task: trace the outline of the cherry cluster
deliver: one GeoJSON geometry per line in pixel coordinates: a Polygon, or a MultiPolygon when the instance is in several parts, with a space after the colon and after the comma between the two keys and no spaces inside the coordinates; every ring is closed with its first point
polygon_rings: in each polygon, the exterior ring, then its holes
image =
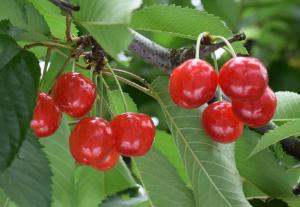
{"type": "MultiPolygon", "coordinates": [[[[148,115],[139,113],[128,113],[130,112],[115,116],[110,123],[103,118],[95,117],[87,117],[81,118],[74,128],[70,136],[69,141],[70,151],[74,159],[80,164],[87,165],[99,170],[108,170],[115,166],[118,160],[120,155],[129,156],[141,156],[147,153],[150,149],[154,141],[155,131],[154,123],[148,115]]],[[[94,83],[80,73],[70,72],[61,75],[56,81],[54,85],[50,96],[43,92],[39,92],[33,118],[31,125],[37,137],[46,137],[54,133],[59,127],[61,120],[62,112],[63,112],[74,118],[79,118],[85,116],[91,109],[95,101],[97,94],[96,87],[94,83]]]]}
{"type": "Polygon", "coordinates": [[[202,125],[206,133],[214,140],[221,143],[231,143],[240,137],[243,131],[245,124],[253,128],[258,128],[263,126],[271,120],[275,112],[277,103],[275,94],[268,85],[268,76],[266,68],[258,59],[250,57],[234,57],[224,64],[220,70],[219,76],[214,68],[210,64],[203,60],[197,59],[190,59],[175,68],[170,77],[169,88],[170,95],[175,104],[184,108],[193,109],[198,107],[211,100],[214,96],[219,85],[226,96],[231,99],[232,102],[220,100],[207,106],[203,112],[202,117],[202,125]]]}

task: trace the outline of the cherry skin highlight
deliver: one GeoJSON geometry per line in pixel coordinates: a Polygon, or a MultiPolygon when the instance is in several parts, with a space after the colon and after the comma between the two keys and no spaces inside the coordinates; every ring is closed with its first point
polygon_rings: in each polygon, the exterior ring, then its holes
{"type": "Polygon", "coordinates": [[[116,140],[116,147],[118,152],[123,155],[128,156],[141,156],[147,153],[150,149],[154,141],[155,131],[155,126],[153,122],[149,116],[145,114],[139,113],[125,113],[115,117],[111,122],[113,130],[114,135],[116,140]]]}
{"type": "Polygon", "coordinates": [[[229,143],[233,142],[238,139],[241,135],[243,131],[244,125],[233,113],[231,104],[227,102],[223,101],[217,101],[207,106],[202,115],[202,125],[205,131],[209,136],[212,140],[222,143],[229,143]]]}
{"type": "Polygon", "coordinates": [[[61,122],[61,112],[54,102],[52,98],[44,92],[40,92],[38,95],[37,100],[36,106],[35,106],[33,118],[30,125],[34,132],[37,137],[45,137],[49,136],[55,132],[59,127],[61,122]]]}
{"type": "Polygon", "coordinates": [[[55,102],[61,110],[72,117],[80,117],[88,113],[93,105],[96,98],[96,88],[93,82],[79,73],[71,72],[62,75],[57,79],[53,88],[52,96],[55,102]]]}
{"type": "Polygon", "coordinates": [[[190,59],[180,65],[174,69],[170,77],[169,85],[169,89],[170,95],[174,103],[182,107],[189,109],[197,108],[213,98],[218,84],[218,77],[216,72],[210,64],[205,61],[198,59],[190,59]]]}
{"type": "Polygon", "coordinates": [[[258,59],[250,57],[237,57],[231,59],[223,65],[220,71],[219,78],[219,82],[223,92],[226,95],[232,99],[247,100],[255,100],[260,98],[263,94],[268,84],[268,76],[266,68],[264,66],[258,59]]]}
{"type": "Polygon", "coordinates": [[[101,118],[95,117],[87,117],[89,118],[84,118],[79,121],[72,132],[70,136],[69,141],[70,151],[75,160],[79,163],[85,164],[86,165],[90,165],[100,160],[104,159],[113,147],[115,143],[115,141],[110,123],[105,120],[101,118]]]}
{"type": "Polygon", "coordinates": [[[253,128],[258,128],[263,126],[267,124],[272,118],[276,110],[277,100],[274,92],[268,87],[267,88],[264,93],[258,100],[252,101],[242,101],[234,100],[232,101],[232,105],[233,111],[238,118],[242,121],[248,125],[253,128]]]}
{"type": "Polygon", "coordinates": [[[118,162],[120,156],[118,152],[117,152],[115,148],[113,148],[108,154],[105,158],[100,161],[98,161],[92,165],[93,168],[101,171],[105,171],[113,168],[118,162]]]}

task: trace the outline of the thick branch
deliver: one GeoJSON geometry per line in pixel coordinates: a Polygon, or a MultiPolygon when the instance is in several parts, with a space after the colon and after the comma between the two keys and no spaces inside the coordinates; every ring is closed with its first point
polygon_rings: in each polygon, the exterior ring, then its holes
{"type": "MultiPolygon", "coordinates": [[[[165,48],[155,43],[149,39],[134,31],[133,31],[133,42],[129,46],[128,50],[137,55],[141,58],[148,63],[163,69],[168,73],[170,73],[174,67],[175,67],[186,60],[195,57],[195,47],[190,48],[186,48],[172,49],[165,48]]],[[[220,48],[225,46],[225,43],[223,42],[212,44],[208,41],[204,39],[202,42],[200,50],[200,57],[203,58],[213,52],[220,48]]],[[[244,40],[246,37],[244,33],[240,33],[235,35],[228,39],[229,42],[234,42],[244,40]]]]}
{"type": "Polygon", "coordinates": [[[74,5],[65,0],[48,0],[52,3],[60,8],[64,11],[70,14],[74,11],[79,11],[80,7],[78,5],[74,5]]]}

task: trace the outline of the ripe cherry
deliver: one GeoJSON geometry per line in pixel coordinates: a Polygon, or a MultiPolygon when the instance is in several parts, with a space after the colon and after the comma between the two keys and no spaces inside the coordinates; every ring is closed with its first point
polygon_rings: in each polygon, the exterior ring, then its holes
{"type": "Polygon", "coordinates": [[[87,117],[89,118],[84,118],[79,121],[72,132],[70,136],[69,142],[71,154],[77,162],[87,165],[90,165],[100,160],[104,159],[113,147],[115,143],[115,141],[110,123],[101,118],[95,117],[87,117]]]}
{"type": "Polygon", "coordinates": [[[105,158],[100,161],[98,161],[92,165],[93,168],[99,170],[103,171],[111,169],[116,165],[119,159],[119,154],[114,147],[108,154],[105,158]]]}
{"type": "Polygon", "coordinates": [[[239,119],[253,128],[258,128],[263,126],[269,122],[272,118],[275,112],[277,103],[276,97],[273,91],[268,87],[267,88],[264,93],[258,100],[252,101],[242,101],[234,100],[232,101],[232,105],[233,111],[235,114],[239,119]]]}
{"type": "Polygon", "coordinates": [[[230,143],[234,141],[239,138],[243,131],[244,124],[234,115],[231,104],[227,102],[223,101],[217,101],[207,106],[202,115],[202,125],[205,131],[209,136],[209,137],[218,142],[223,143],[230,143]]]}
{"type": "Polygon", "coordinates": [[[59,128],[61,120],[61,112],[54,102],[52,98],[48,95],[45,93],[41,92],[38,94],[37,101],[36,106],[35,106],[33,119],[30,124],[32,129],[33,129],[36,136],[39,137],[46,137],[52,134],[59,128]]]}
{"type": "Polygon", "coordinates": [[[52,95],[54,100],[60,109],[64,112],[68,114],[73,117],[80,117],[84,115],[89,112],[96,98],[96,88],[93,82],[79,73],[70,72],[62,75],[57,79],[53,88],[53,93],[52,95]]]}
{"type": "Polygon", "coordinates": [[[113,130],[114,135],[116,140],[116,147],[118,152],[123,155],[128,156],[139,156],[143,155],[149,151],[153,143],[155,134],[155,127],[153,122],[149,116],[145,114],[137,113],[125,113],[115,117],[111,122],[113,130]]]}
{"type": "Polygon", "coordinates": [[[258,59],[249,57],[237,57],[233,58],[224,64],[220,71],[219,80],[220,85],[225,95],[226,95],[232,99],[249,100],[255,100],[261,97],[268,84],[268,76],[266,68],[264,66],[258,59]]]}
{"type": "Polygon", "coordinates": [[[182,107],[189,109],[196,108],[202,105],[208,101],[213,98],[218,84],[218,78],[217,74],[214,69],[210,64],[205,61],[198,59],[190,59],[175,68],[170,77],[169,88],[170,95],[175,104],[182,107]]]}

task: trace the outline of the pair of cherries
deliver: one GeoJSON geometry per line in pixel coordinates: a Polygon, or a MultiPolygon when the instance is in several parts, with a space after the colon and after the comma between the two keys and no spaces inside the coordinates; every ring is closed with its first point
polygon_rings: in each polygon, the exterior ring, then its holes
{"type": "MultiPolygon", "coordinates": [[[[154,140],[155,132],[155,127],[150,117],[144,114],[134,113],[124,113],[114,118],[111,123],[101,118],[95,117],[89,117],[81,119],[75,127],[70,136],[69,142],[71,154],[78,163],[89,165],[99,170],[107,170],[112,168],[117,162],[120,154],[127,156],[139,156],[143,155],[149,151],[154,140]]],[[[37,103],[35,108],[34,115],[31,125],[37,137],[47,137],[54,133],[59,127],[61,120],[61,111],[74,118],[78,118],[84,116],[91,110],[96,98],[96,87],[92,81],[78,73],[70,72],[62,75],[57,79],[52,90],[52,97],[42,92],[38,93],[37,103]]]]}
{"type": "Polygon", "coordinates": [[[196,59],[192,59],[187,61],[175,68],[170,78],[169,89],[172,100],[179,106],[189,109],[197,108],[210,100],[214,97],[218,84],[220,84],[223,93],[231,99],[232,103],[224,101],[218,101],[209,105],[204,111],[202,117],[202,125],[207,134],[214,140],[223,143],[229,143],[234,141],[239,138],[243,131],[244,123],[253,128],[258,128],[263,126],[271,120],[276,110],[276,98],[274,93],[268,86],[268,76],[266,68],[258,59],[249,57],[237,57],[230,60],[224,64],[220,71],[219,78],[213,67],[208,63],[202,60],[196,59]]]}
{"type": "Polygon", "coordinates": [[[91,166],[96,169],[101,170],[106,170],[110,169],[116,165],[120,154],[126,156],[141,156],[147,153],[151,148],[154,141],[155,131],[154,123],[148,115],[139,113],[125,113],[112,118],[111,124],[102,118],[92,117],[84,118],[78,122],[70,136],[70,151],[76,161],[82,164],[91,166]]]}
{"type": "Polygon", "coordinates": [[[82,117],[89,112],[96,98],[96,88],[93,82],[79,73],[70,72],[62,75],[57,79],[54,86],[52,90],[52,97],[43,92],[39,92],[34,112],[33,120],[31,121],[31,125],[37,137],[45,137],[49,136],[55,132],[59,128],[61,121],[61,116],[63,112],[69,115],[74,118],[82,117]]]}

